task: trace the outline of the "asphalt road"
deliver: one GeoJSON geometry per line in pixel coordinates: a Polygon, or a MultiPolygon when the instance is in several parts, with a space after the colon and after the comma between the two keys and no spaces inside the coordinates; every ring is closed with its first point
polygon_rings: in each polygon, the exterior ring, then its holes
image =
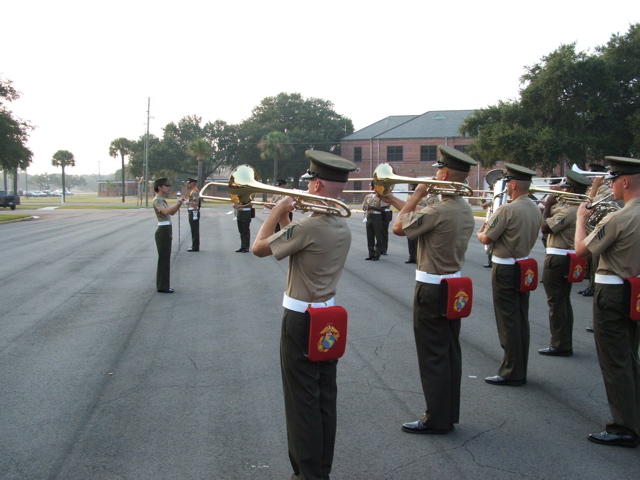
{"type": "MultiPolygon", "coordinates": [[[[292,474],[288,459],[278,356],[279,331],[287,263],[235,252],[240,240],[233,217],[225,207],[205,210],[201,224],[202,252],[189,254],[189,229],[185,211],[181,215],[180,252],[178,248],[178,217],[174,217],[173,295],[155,292],[155,219],[151,210],[34,210],[35,220],[0,225],[3,250],[0,277],[0,479],[289,479],[292,474]]],[[[531,294],[531,345],[528,384],[519,388],[490,386],[483,377],[496,374],[502,355],[494,321],[490,279],[483,247],[472,237],[463,273],[474,278],[474,311],[462,326],[463,369],[461,422],[453,434],[433,437],[402,433],[401,423],[418,419],[424,408],[416,361],[411,318],[414,266],[407,264],[407,239],[391,235],[389,254],[378,262],[367,262],[366,236],[361,213],[348,220],[354,237],[336,300],[350,311],[348,351],[338,365],[339,421],[333,479],[565,479],[638,478],[640,450],[596,445],[587,441],[587,433],[602,431],[609,414],[592,335],[584,331],[591,318],[591,300],[574,293],[585,285],[574,286],[573,303],[576,316],[573,358],[551,358],[538,355],[536,350],[549,345],[546,301],[542,287],[531,294]]],[[[253,237],[265,217],[259,212],[251,227],[253,237]]],[[[532,253],[542,266],[543,248],[539,241],[532,253]]]]}

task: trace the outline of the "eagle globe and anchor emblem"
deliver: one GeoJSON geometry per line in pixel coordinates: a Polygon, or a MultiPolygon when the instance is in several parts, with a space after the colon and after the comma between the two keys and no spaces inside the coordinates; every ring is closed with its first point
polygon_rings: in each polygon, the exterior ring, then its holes
{"type": "Polygon", "coordinates": [[[576,265],[576,266],[573,271],[573,278],[576,279],[580,278],[581,275],[583,270],[581,265],[576,265]]]}
{"type": "Polygon", "coordinates": [[[636,298],[636,306],[635,306],[637,314],[638,313],[640,313],[640,293],[636,298]]]}
{"type": "Polygon", "coordinates": [[[533,270],[529,268],[525,273],[524,282],[527,287],[531,286],[535,278],[535,276],[533,270]]]}
{"type": "Polygon", "coordinates": [[[454,311],[459,312],[463,310],[466,306],[469,300],[469,296],[464,290],[460,290],[455,296],[454,299],[454,306],[453,304],[454,311]]]}
{"type": "Polygon", "coordinates": [[[320,332],[321,338],[320,336],[317,347],[319,352],[325,353],[335,345],[340,336],[339,332],[333,325],[329,324],[320,332]]]}

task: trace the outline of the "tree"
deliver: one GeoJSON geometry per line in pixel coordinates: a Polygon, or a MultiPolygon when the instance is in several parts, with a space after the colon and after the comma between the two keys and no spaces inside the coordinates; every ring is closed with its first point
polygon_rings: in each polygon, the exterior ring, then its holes
{"type": "Polygon", "coordinates": [[[12,112],[5,107],[4,102],[10,102],[18,99],[20,96],[19,92],[13,87],[11,81],[0,78],[0,169],[6,172],[10,170],[13,174],[13,190],[18,191],[17,180],[18,176],[17,173],[18,169],[25,170],[32,161],[33,154],[30,149],[26,147],[29,131],[34,128],[27,122],[13,116],[12,112]]]}
{"type": "Polygon", "coordinates": [[[201,138],[192,141],[189,143],[186,150],[188,154],[196,158],[197,164],[197,172],[198,188],[202,188],[203,182],[203,173],[202,164],[203,160],[211,155],[211,146],[205,139],[201,138]]]}
{"type": "Polygon", "coordinates": [[[66,150],[59,150],[54,154],[51,162],[53,166],[62,168],[62,200],[64,204],[66,194],[65,175],[65,167],[69,166],[71,167],[75,166],[75,160],[74,155],[70,152],[66,150]]]}
{"type": "Polygon", "coordinates": [[[286,134],[293,151],[291,156],[279,163],[280,176],[293,177],[296,187],[300,174],[308,168],[308,161],[303,154],[306,150],[315,148],[340,154],[340,140],[353,132],[353,124],[351,120],[335,112],[331,101],[315,98],[304,99],[299,93],[281,93],[276,96],[263,99],[259,105],[253,109],[251,117],[240,124],[238,128],[236,154],[234,161],[238,163],[248,163],[254,166],[263,177],[269,177],[272,169],[271,161],[261,159],[258,145],[265,136],[272,132],[277,131],[286,134]]]}
{"type": "Polygon", "coordinates": [[[122,203],[125,203],[125,166],[124,159],[125,155],[129,155],[133,149],[133,142],[125,138],[121,137],[112,141],[109,148],[109,155],[115,158],[119,155],[121,156],[122,172],[122,203]]]}
{"type": "Polygon", "coordinates": [[[264,160],[273,160],[273,183],[277,182],[278,166],[278,162],[290,158],[293,154],[295,150],[289,143],[289,139],[285,133],[277,131],[273,131],[263,137],[257,146],[260,151],[260,158],[264,160]]]}
{"type": "Polygon", "coordinates": [[[546,173],[567,162],[583,164],[600,160],[606,155],[634,156],[640,149],[640,24],[631,26],[627,36],[615,35],[605,47],[596,47],[596,53],[576,52],[575,44],[563,45],[526,70],[521,79],[520,99],[500,103],[477,111],[466,119],[459,132],[478,138],[468,152],[486,166],[490,166],[497,160],[512,161],[531,168],[540,168],[546,173]]]}

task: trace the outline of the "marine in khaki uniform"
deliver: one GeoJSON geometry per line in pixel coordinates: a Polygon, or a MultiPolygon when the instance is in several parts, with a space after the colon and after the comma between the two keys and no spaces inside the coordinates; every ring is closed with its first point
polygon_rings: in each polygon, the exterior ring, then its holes
{"type": "MultiPolygon", "coordinates": [[[[362,208],[366,213],[366,231],[369,256],[364,260],[378,261],[383,251],[385,251],[384,239],[384,235],[383,231],[384,225],[383,217],[385,209],[388,205],[379,198],[374,191],[365,197],[363,201],[362,208]]],[[[373,183],[370,183],[370,189],[373,189],[373,183]]]]}
{"type": "Polygon", "coordinates": [[[154,183],[154,190],[156,194],[153,200],[153,206],[158,222],[158,227],[155,234],[155,238],[158,254],[156,283],[158,293],[173,293],[174,289],[170,285],[170,273],[172,234],[171,216],[177,213],[182,203],[179,199],[174,205],[169,206],[166,200],[171,185],[165,177],[157,179],[154,183]]]}
{"type": "MultiPolygon", "coordinates": [[[[309,480],[329,479],[333,459],[337,420],[336,415],[337,388],[336,383],[337,360],[310,362],[306,356],[308,345],[308,320],[305,313],[308,306],[320,307],[333,305],[337,288],[351,243],[351,233],[345,218],[323,213],[313,213],[294,222],[290,221],[289,214],[293,209],[293,198],[287,197],[278,202],[264,222],[252,247],[253,252],[258,258],[272,255],[278,260],[289,258],[286,293],[283,300],[284,312],[282,320],[280,348],[289,455],[295,478],[309,480]],[[274,234],[277,222],[283,229],[274,234]]],[[[310,159],[310,169],[301,178],[309,182],[308,192],[317,196],[339,198],[346,184],[349,173],[357,168],[352,162],[327,152],[308,150],[305,155],[310,159]]]]}
{"type": "MultiPolygon", "coordinates": [[[[570,356],[574,353],[572,339],[574,318],[570,297],[572,286],[567,277],[569,262],[568,253],[575,253],[574,242],[578,204],[565,204],[559,196],[552,195],[547,198],[544,206],[541,232],[547,234],[546,251],[542,279],[549,309],[549,321],[551,337],[549,347],[538,350],[538,354],[550,356],[570,356]]],[[[589,179],[577,172],[568,171],[565,180],[558,185],[562,191],[571,193],[584,194],[586,190],[592,183],[589,179]]]]}
{"type": "MultiPolygon", "coordinates": [[[[462,366],[460,340],[461,319],[451,320],[441,315],[441,282],[443,278],[460,276],[460,271],[464,264],[467,247],[475,225],[471,207],[463,196],[443,194],[441,200],[425,207],[418,205],[427,195],[427,185],[421,183],[406,203],[392,195],[381,197],[388,203],[400,210],[393,227],[394,234],[418,240],[417,253],[417,265],[413,312],[414,335],[421,381],[426,405],[425,412],[419,420],[402,424],[402,430],[409,433],[426,434],[446,434],[454,429],[454,424],[459,423],[460,403],[460,390],[462,366]]],[[[436,165],[438,169],[436,180],[462,182],[467,178],[471,166],[478,164],[471,157],[450,147],[438,146],[442,158],[436,165]]]]}
{"type": "Polygon", "coordinates": [[[242,204],[233,206],[235,213],[237,225],[240,236],[241,244],[239,249],[234,252],[239,253],[249,253],[250,237],[250,226],[253,214],[252,205],[250,204],[242,204]]]}
{"type": "Polygon", "coordinates": [[[188,205],[189,222],[191,231],[192,241],[192,246],[187,250],[190,252],[198,252],[200,245],[199,223],[200,221],[200,195],[197,186],[197,180],[193,178],[188,178],[187,185],[189,190],[188,205]]]}
{"type": "MultiPolygon", "coordinates": [[[[599,201],[604,197],[612,192],[611,187],[603,182],[604,175],[596,175],[592,181],[592,186],[586,191],[587,195],[591,197],[593,202],[599,201]]],[[[577,292],[580,294],[587,297],[592,297],[594,294],[594,280],[599,256],[590,255],[587,260],[587,267],[589,278],[589,285],[584,289],[577,292]]],[[[595,163],[591,163],[587,165],[588,171],[593,172],[603,173],[607,171],[607,167],[603,165],[595,163]]],[[[587,331],[593,333],[593,327],[587,327],[587,331]]]]}
{"type": "Polygon", "coordinates": [[[640,365],[638,358],[640,343],[640,322],[631,320],[628,313],[631,303],[635,309],[637,298],[632,303],[625,295],[624,278],[640,276],[640,181],[640,160],[623,157],[611,156],[606,158],[611,168],[606,180],[610,180],[615,201],[624,200],[625,206],[620,210],[607,215],[596,227],[592,233],[587,235],[585,223],[592,212],[583,204],[579,207],[575,241],[576,253],[581,256],[600,254],[600,258],[596,272],[593,306],[593,324],[596,347],[612,419],[607,423],[604,432],[589,434],[589,440],[599,444],[636,447],[640,439],[640,365]]]}
{"type": "Polygon", "coordinates": [[[528,315],[529,305],[529,292],[520,292],[515,282],[517,267],[514,262],[519,259],[527,258],[539,235],[542,216],[541,211],[528,196],[532,178],[536,173],[530,169],[515,164],[505,163],[507,184],[507,193],[511,201],[500,208],[482,225],[477,234],[479,241],[486,246],[493,243],[492,258],[492,288],[494,307],[499,338],[504,352],[503,360],[497,375],[485,378],[486,383],[497,385],[520,386],[526,383],[530,335],[528,315]]]}

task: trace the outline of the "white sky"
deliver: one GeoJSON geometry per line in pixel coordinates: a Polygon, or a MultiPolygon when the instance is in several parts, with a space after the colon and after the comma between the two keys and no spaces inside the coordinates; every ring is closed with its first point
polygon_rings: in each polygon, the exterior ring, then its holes
{"type": "Polygon", "coordinates": [[[69,174],[113,173],[121,161],[108,156],[109,143],[120,136],[135,139],[146,132],[147,98],[151,99],[150,133],[160,137],[165,124],[195,113],[205,121],[223,120],[235,124],[247,118],[263,98],[285,92],[332,101],[337,112],[352,119],[356,131],[390,115],[420,114],[430,110],[480,108],[517,97],[524,66],[533,64],[563,44],[577,42],[578,50],[593,51],[596,46],[605,44],[613,33],[626,34],[630,24],[640,22],[640,3],[635,0],[598,2],[566,0],[527,2],[515,0],[467,0],[432,2],[424,0],[362,1],[351,0],[312,2],[281,0],[208,1],[114,0],[102,3],[83,0],[22,0],[4,2],[0,22],[0,76],[10,79],[23,96],[8,106],[15,114],[37,126],[28,143],[35,156],[28,173],[58,172],[51,164],[52,155],[60,148],[74,153],[77,167],[66,169],[69,174]]]}

